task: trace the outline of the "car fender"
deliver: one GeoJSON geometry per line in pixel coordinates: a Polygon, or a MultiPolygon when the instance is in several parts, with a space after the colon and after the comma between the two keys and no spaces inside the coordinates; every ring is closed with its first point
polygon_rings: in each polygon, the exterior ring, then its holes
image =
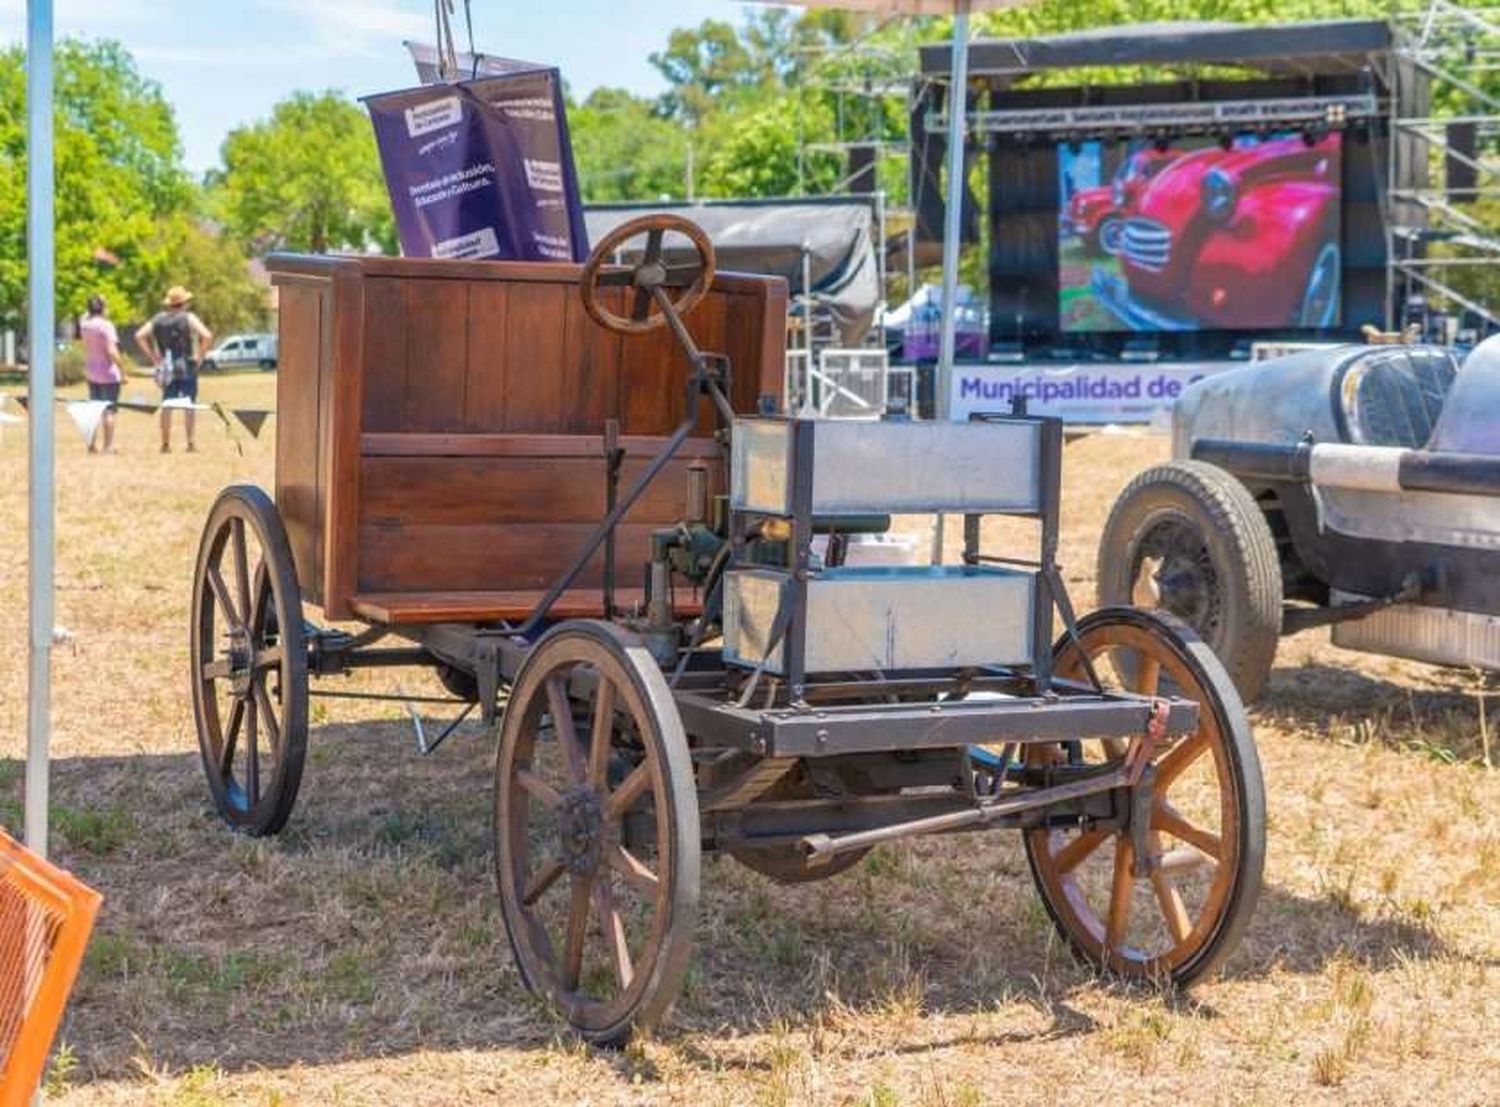
{"type": "Polygon", "coordinates": [[[1231,224],[1204,234],[1189,265],[1190,276],[1185,289],[1188,311],[1207,324],[1230,327],[1265,325],[1278,320],[1292,326],[1304,292],[1308,273],[1322,245],[1337,238],[1337,191],[1320,181],[1281,180],[1251,190],[1241,199],[1231,224]],[[1215,293],[1222,288],[1232,298],[1216,304],[1215,293]]]}

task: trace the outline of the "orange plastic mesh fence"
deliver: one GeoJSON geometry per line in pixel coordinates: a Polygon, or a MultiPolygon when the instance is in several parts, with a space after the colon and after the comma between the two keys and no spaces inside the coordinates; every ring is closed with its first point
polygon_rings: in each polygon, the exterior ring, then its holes
{"type": "Polygon", "coordinates": [[[40,1078],[86,946],[101,899],[97,892],[28,851],[0,830],[0,1107],[25,1104],[40,1078]]]}

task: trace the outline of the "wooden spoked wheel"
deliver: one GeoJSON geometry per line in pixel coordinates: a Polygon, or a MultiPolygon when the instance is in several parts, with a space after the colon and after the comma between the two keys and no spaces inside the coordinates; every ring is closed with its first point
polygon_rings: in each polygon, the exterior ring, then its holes
{"type": "Polygon", "coordinates": [[[643,334],[669,324],[661,299],[665,298],[671,310],[681,317],[691,311],[709,291],[715,275],[715,252],[709,237],[697,224],[678,216],[661,214],[638,217],[619,226],[597,243],[584,265],[579,289],[586,312],[603,328],[627,334],[643,334]],[[643,234],[646,238],[640,261],[628,268],[606,268],[631,240],[643,234]],[[606,305],[601,289],[612,287],[630,289],[630,316],[622,316],[606,305]],[[667,235],[681,236],[695,255],[691,261],[678,265],[669,264],[668,252],[678,252],[667,235]]]}
{"type": "MultiPolygon", "coordinates": [[[[1055,828],[1027,831],[1026,846],[1036,884],[1057,927],[1080,957],[1120,976],[1185,987],[1216,969],[1237,945],[1258,899],[1264,858],[1264,792],[1257,755],[1243,708],[1225,669],[1193,631],[1167,615],[1127,608],[1103,608],[1077,625],[1081,649],[1065,636],[1056,649],[1056,674],[1065,679],[1087,681],[1083,659],[1086,654],[1106,688],[1190,699],[1201,705],[1197,731],[1177,739],[1155,758],[1146,858],[1136,858],[1129,829],[1055,828]]],[[[1057,761],[1114,762],[1125,756],[1125,741],[1111,740],[1029,747],[1032,764],[1057,761]]]]}
{"type": "Polygon", "coordinates": [[[308,691],[306,643],[300,596],[290,546],[274,505],[265,492],[253,486],[233,486],[222,491],[210,513],[199,547],[193,586],[191,648],[193,702],[201,755],[216,810],[231,826],[254,836],[274,834],[283,828],[295,803],[306,751],[308,691]]]}
{"type": "Polygon", "coordinates": [[[536,643],[517,676],[502,720],[495,783],[495,857],[503,917],[521,975],[587,1040],[617,1045],[636,1028],[656,1024],[676,998],[689,962],[697,916],[700,872],[700,829],[694,772],[684,731],[660,669],[642,643],[606,622],[577,621],[560,624],[536,643]]]}
{"type": "MultiPolygon", "coordinates": [[[[866,848],[837,853],[825,863],[812,865],[805,852],[796,845],[782,845],[768,848],[729,848],[728,852],[737,862],[779,884],[790,885],[818,882],[841,874],[859,865],[870,851],[866,848]]],[[[803,800],[823,798],[803,763],[758,798],[768,801],[803,800]]],[[[840,794],[857,793],[851,773],[838,781],[840,794]]]]}

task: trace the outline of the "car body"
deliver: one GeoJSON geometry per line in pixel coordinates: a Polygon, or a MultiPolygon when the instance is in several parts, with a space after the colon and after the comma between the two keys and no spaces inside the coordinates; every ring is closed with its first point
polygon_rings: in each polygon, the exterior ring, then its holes
{"type": "Polygon", "coordinates": [[[1086,253],[1094,256],[1118,253],[1124,225],[1121,221],[1147,182],[1161,170],[1183,155],[1176,149],[1158,150],[1152,147],[1133,152],[1121,163],[1110,184],[1077,190],[1072,197],[1067,208],[1065,230],[1080,237],[1086,253]]]}
{"type": "Polygon", "coordinates": [[[1340,301],[1340,136],[1333,134],[1314,140],[1300,134],[1229,147],[1204,149],[1181,157],[1155,175],[1139,192],[1125,219],[1119,252],[1124,282],[1102,290],[1101,298],[1133,328],[1196,329],[1330,328],[1338,324],[1340,301]]]}
{"type": "Polygon", "coordinates": [[[1453,350],[1432,346],[1344,346],[1309,350],[1206,378],[1187,388],[1173,411],[1173,462],[1139,477],[1117,503],[1100,550],[1101,600],[1112,591],[1153,594],[1166,607],[1196,620],[1232,671],[1238,658],[1255,691],[1266,674],[1244,664],[1245,638],[1226,629],[1257,604],[1275,603],[1257,618],[1274,636],[1331,624],[1336,646],[1448,665],[1500,669],[1500,419],[1500,340],[1497,336],[1474,348],[1460,368],[1453,350]],[[1198,528],[1198,539],[1169,545],[1152,539],[1152,526],[1198,528]],[[1194,524],[1218,514],[1217,527],[1194,524]],[[1239,581],[1252,586],[1238,597],[1239,581]]]}
{"type": "Polygon", "coordinates": [[[265,369],[275,368],[277,361],[277,340],[275,334],[263,333],[248,333],[227,336],[205,355],[202,361],[202,370],[209,371],[248,368],[253,367],[265,369]]]}

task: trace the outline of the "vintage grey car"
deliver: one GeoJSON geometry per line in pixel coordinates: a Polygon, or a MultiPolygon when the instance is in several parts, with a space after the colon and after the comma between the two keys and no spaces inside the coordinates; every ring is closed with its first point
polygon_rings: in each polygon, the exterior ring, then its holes
{"type": "Polygon", "coordinates": [[[1427,346],[1350,346],[1309,350],[1206,378],[1187,389],[1173,412],[1173,460],[1138,475],[1116,501],[1101,541],[1098,560],[1099,601],[1164,608],[1195,627],[1225,663],[1246,701],[1264,688],[1280,636],[1331,623],[1336,646],[1442,664],[1500,668],[1500,336],[1484,342],[1460,365],[1452,350],[1427,346]]]}

